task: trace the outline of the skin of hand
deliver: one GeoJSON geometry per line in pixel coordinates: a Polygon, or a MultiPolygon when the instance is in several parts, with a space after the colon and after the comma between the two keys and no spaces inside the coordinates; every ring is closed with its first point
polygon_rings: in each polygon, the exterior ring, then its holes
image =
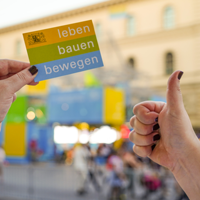
{"type": "Polygon", "coordinates": [[[148,157],[157,163],[168,168],[172,172],[179,183],[186,192],[186,193],[190,195],[191,199],[197,199],[194,193],[190,193],[190,187],[182,177],[183,176],[194,180],[194,183],[189,183],[200,190],[200,183],[195,182],[195,170],[197,174],[200,166],[200,154],[196,155],[197,159],[193,159],[194,152],[200,152],[200,143],[193,129],[187,113],[184,107],[180,86],[180,79],[183,73],[180,71],[175,71],[170,77],[168,81],[166,97],[168,103],[148,101],[137,104],[133,109],[134,116],[131,118],[130,123],[134,130],[130,133],[129,138],[134,144],[133,151],[141,157],[148,157]]]}
{"type": "Polygon", "coordinates": [[[36,77],[38,71],[36,67],[35,66],[31,67],[29,63],[11,60],[1,60],[0,58],[0,125],[2,124],[1,123],[5,117],[12,103],[15,101],[16,97],[16,92],[21,89],[24,85],[28,84],[29,85],[37,85],[38,83],[34,81],[35,75],[36,77]]]}

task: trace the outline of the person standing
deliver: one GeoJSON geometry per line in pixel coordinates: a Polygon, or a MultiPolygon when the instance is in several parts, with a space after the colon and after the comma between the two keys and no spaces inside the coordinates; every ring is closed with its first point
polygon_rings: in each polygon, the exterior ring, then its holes
{"type": "Polygon", "coordinates": [[[79,144],[77,144],[74,151],[74,167],[78,174],[78,186],[77,193],[80,195],[82,195],[86,193],[86,186],[85,184],[87,179],[88,171],[88,158],[90,157],[90,153],[85,145],[79,144]]]}
{"type": "Polygon", "coordinates": [[[6,155],[4,150],[2,146],[0,146],[0,181],[3,181],[3,166],[5,159],[6,155]]]}

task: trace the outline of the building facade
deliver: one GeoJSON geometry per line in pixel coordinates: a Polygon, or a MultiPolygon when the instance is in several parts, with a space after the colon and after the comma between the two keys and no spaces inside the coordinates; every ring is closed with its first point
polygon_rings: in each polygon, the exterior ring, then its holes
{"type": "MultiPolygon", "coordinates": [[[[24,23],[0,29],[0,58],[14,59],[28,62],[28,58],[22,34],[28,32],[82,21],[92,19],[94,24],[104,64],[103,68],[92,70],[96,77],[105,85],[128,84],[131,90],[131,98],[132,104],[137,103],[138,99],[143,99],[152,93],[159,94],[161,97],[165,95],[167,81],[171,73],[176,70],[183,70],[184,74],[181,80],[181,87],[185,106],[193,125],[197,132],[200,130],[200,100],[199,102],[200,93],[200,1],[196,0],[109,0],[109,1],[77,9],[24,23]]],[[[65,88],[73,87],[83,87],[84,83],[83,72],[60,78],[50,80],[50,84],[61,86],[65,88]]]]}

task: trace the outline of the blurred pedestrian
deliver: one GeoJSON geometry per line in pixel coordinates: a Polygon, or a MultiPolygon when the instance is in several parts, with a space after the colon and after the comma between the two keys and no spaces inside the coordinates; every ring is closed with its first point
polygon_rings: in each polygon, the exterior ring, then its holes
{"type": "Polygon", "coordinates": [[[74,150],[74,166],[78,174],[78,180],[77,187],[78,185],[77,192],[80,195],[82,195],[86,193],[86,183],[88,172],[88,158],[90,157],[90,153],[85,145],[80,144],[76,144],[76,146],[74,150]]]}
{"type": "Polygon", "coordinates": [[[125,198],[124,194],[125,184],[124,164],[122,159],[121,158],[117,153],[118,152],[113,151],[109,158],[108,159],[108,165],[111,166],[111,171],[110,175],[108,179],[110,184],[110,190],[108,195],[108,199],[123,199],[125,198]]]}
{"type": "Polygon", "coordinates": [[[38,159],[38,144],[36,139],[31,139],[29,143],[30,156],[30,160],[32,163],[36,163],[38,159]]]}
{"type": "Polygon", "coordinates": [[[97,165],[98,174],[102,176],[103,178],[104,179],[106,175],[106,166],[107,160],[111,152],[111,148],[108,145],[104,144],[99,144],[97,151],[97,154],[95,158],[95,161],[97,165]]]}
{"type": "MultiPolygon", "coordinates": [[[[142,198],[145,199],[146,199],[151,196],[156,194],[163,189],[161,189],[162,185],[162,181],[160,175],[158,167],[157,169],[157,164],[153,163],[150,159],[148,164],[146,163],[143,165],[141,179],[141,183],[143,186],[145,190],[145,193],[144,193],[142,198]]],[[[160,197],[159,198],[163,200],[165,199],[165,200],[167,199],[163,198],[162,194],[158,196],[160,197]]]]}
{"type": "Polygon", "coordinates": [[[93,156],[90,156],[88,162],[88,172],[89,180],[92,184],[97,192],[100,192],[101,190],[101,188],[99,183],[97,179],[96,172],[96,164],[94,160],[93,156]]]}
{"type": "Polygon", "coordinates": [[[125,169],[125,173],[128,180],[128,184],[126,188],[129,193],[130,193],[131,197],[134,197],[135,195],[135,189],[134,185],[135,175],[134,177],[135,172],[137,169],[142,167],[142,163],[137,159],[134,153],[135,152],[130,152],[126,151],[128,152],[123,152],[123,158],[122,156],[124,163],[125,169]]]}
{"type": "Polygon", "coordinates": [[[3,166],[6,156],[5,152],[2,146],[0,146],[0,181],[3,181],[3,166]]]}

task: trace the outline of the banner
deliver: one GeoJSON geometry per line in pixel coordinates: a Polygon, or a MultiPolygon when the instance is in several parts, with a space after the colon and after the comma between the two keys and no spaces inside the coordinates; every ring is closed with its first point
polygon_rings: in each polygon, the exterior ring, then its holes
{"type": "Polygon", "coordinates": [[[125,96],[123,90],[110,87],[108,87],[104,89],[104,123],[111,124],[123,124],[125,121],[125,96]]]}
{"type": "Polygon", "coordinates": [[[22,157],[26,156],[26,124],[24,123],[15,124],[13,123],[6,123],[5,128],[4,143],[4,147],[6,154],[6,156],[10,156],[12,157],[17,156],[22,157]]]}
{"type": "Polygon", "coordinates": [[[26,120],[27,108],[27,96],[18,96],[14,102],[12,103],[11,108],[10,108],[6,117],[6,122],[9,123],[24,123],[28,120],[26,120]]]}
{"type": "Polygon", "coordinates": [[[85,122],[93,124],[98,123],[96,124],[102,123],[103,113],[103,89],[101,88],[93,88],[89,89],[86,89],[76,90],[65,92],[61,92],[53,93],[49,94],[48,98],[47,99],[47,118],[48,122],[52,123],[57,122],[67,124],[73,124],[77,122],[85,122]]]}

